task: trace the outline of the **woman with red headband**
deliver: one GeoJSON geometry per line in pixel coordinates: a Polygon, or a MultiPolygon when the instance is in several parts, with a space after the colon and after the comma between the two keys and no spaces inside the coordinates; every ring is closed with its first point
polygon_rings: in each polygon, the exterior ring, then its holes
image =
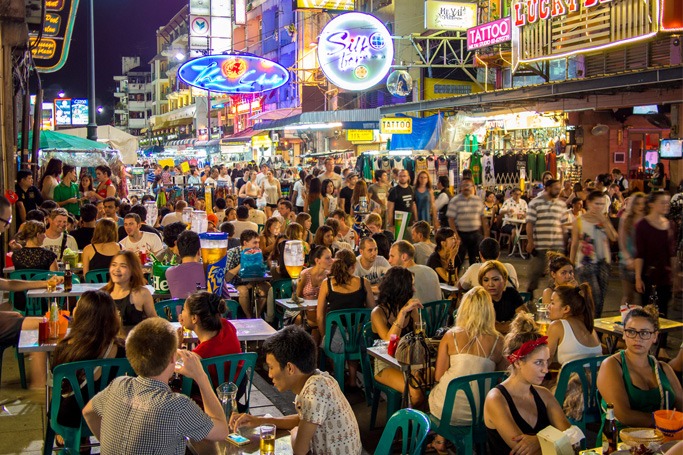
{"type": "Polygon", "coordinates": [[[510,331],[505,338],[503,353],[510,363],[511,376],[491,390],[486,398],[484,408],[484,420],[487,428],[489,453],[521,455],[540,454],[542,450],[536,434],[550,425],[562,431],[567,430],[570,425],[560,405],[548,389],[540,386],[548,372],[549,356],[547,337],[541,336],[531,314],[518,314],[511,324],[510,331]]]}

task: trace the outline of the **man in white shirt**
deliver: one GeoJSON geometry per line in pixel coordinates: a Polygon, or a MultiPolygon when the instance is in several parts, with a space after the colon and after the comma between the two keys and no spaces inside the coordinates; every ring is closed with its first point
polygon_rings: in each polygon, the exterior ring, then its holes
{"type": "Polygon", "coordinates": [[[63,208],[56,208],[51,211],[49,217],[49,224],[45,233],[45,238],[43,242],[43,247],[52,251],[57,255],[57,259],[61,261],[64,249],[68,248],[74,252],[78,252],[78,245],[76,239],[66,232],[68,216],[68,212],[63,208]],[[64,238],[66,235],[66,241],[64,238]]]}
{"type": "Polygon", "coordinates": [[[219,177],[219,171],[217,167],[212,167],[211,170],[209,177],[208,177],[204,180],[204,184],[207,185],[211,185],[215,186],[217,185],[217,181],[219,177]]]}
{"type": "Polygon", "coordinates": [[[178,200],[175,204],[175,211],[164,216],[160,224],[164,227],[175,222],[183,222],[183,210],[187,207],[187,203],[183,200],[178,200]]]}
{"type": "Polygon", "coordinates": [[[136,252],[136,253],[140,251],[151,252],[156,255],[163,250],[163,244],[158,236],[149,232],[144,232],[140,230],[141,222],[140,216],[134,213],[129,213],[124,218],[124,228],[128,236],[119,242],[121,246],[124,250],[128,250],[136,252]]]}
{"type": "Polygon", "coordinates": [[[419,221],[411,227],[411,234],[413,241],[413,245],[415,249],[415,262],[420,265],[427,265],[427,260],[435,250],[436,245],[430,240],[431,226],[425,221],[419,221]]]}
{"type": "Polygon", "coordinates": [[[500,232],[508,234],[513,238],[516,236],[516,228],[517,224],[506,221],[507,218],[515,218],[524,219],[528,208],[527,202],[521,198],[522,190],[519,188],[514,188],[511,192],[511,197],[505,200],[499,212],[502,217],[503,215],[504,222],[500,232]]]}
{"type": "Polygon", "coordinates": [[[360,254],[357,259],[354,275],[362,278],[364,277],[370,281],[371,285],[378,285],[384,275],[391,266],[387,260],[383,257],[378,255],[378,249],[375,240],[371,237],[364,237],[360,242],[360,254]]]}
{"type": "Polygon", "coordinates": [[[322,182],[327,179],[331,179],[335,187],[335,192],[334,196],[337,197],[342,186],[342,176],[334,172],[334,160],[328,157],[325,161],[325,172],[319,175],[318,179],[322,182]]]}
{"type": "Polygon", "coordinates": [[[236,212],[237,220],[231,221],[230,222],[235,227],[234,234],[230,237],[235,238],[240,238],[242,232],[246,230],[252,230],[258,233],[258,228],[257,224],[248,220],[249,216],[249,208],[243,205],[237,207],[236,212]]]}
{"type": "MultiPolygon", "coordinates": [[[[500,245],[497,240],[490,238],[486,238],[479,244],[479,254],[481,262],[475,263],[471,265],[459,280],[460,289],[466,291],[478,285],[478,276],[479,270],[484,262],[491,260],[499,260],[500,252],[500,245]]],[[[519,283],[515,268],[509,263],[503,263],[508,273],[508,281],[506,287],[518,288],[519,283]]]]}
{"type": "Polygon", "coordinates": [[[405,240],[401,240],[394,243],[390,249],[389,262],[391,266],[400,266],[409,269],[414,275],[414,285],[415,291],[413,297],[418,299],[422,303],[426,303],[436,301],[442,299],[442,293],[440,288],[438,275],[432,268],[425,266],[416,264],[414,260],[415,250],[413,246],[405,240]]]}

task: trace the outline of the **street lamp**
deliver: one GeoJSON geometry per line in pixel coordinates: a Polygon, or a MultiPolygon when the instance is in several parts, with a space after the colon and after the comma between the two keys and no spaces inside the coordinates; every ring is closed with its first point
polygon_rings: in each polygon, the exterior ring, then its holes
{"type": "Polygon", "coordinates": [[[58,96],[59,98],[63,98],[65,97],[65,93],[62,89],[61,91],[59,91],[58,96]]]}
{"type": "Polygon", "coordinates": [[[102,114],[104,110],[103,106],[98,106],[97,108],[97,112],[100,114],[102,114]]]}

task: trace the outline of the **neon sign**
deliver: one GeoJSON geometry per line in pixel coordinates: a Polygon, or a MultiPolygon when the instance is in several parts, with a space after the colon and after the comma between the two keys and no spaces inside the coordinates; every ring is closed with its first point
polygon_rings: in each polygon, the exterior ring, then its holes
{"type": "MultiPolygon", "coordinates": [[[[579,8],[579,0],[521,0],[513,5],[514,13],[514,26],[521,27],[528,23],[530,24],[543,20],[565,15],[572,12],[577,12],[579,8]]],[[[584,8],[588,9],[606,3],[611,3],[613,0],[582,0],[584,8]]]]}
{"type": "Polygon", "coordinates": [[[510,16],[474,27],[467,30],[467,44],[468,50],[472,50],[497,44],[512,40],[512,29],[510,16]]]}
{"type": "Polygon", "coordinates": [[[180,79],[189,85],[202,89],[223,93],[240,94],[260,93],[278,88],[287,83],[289,79],[289,73],[284,67],[277,63],[267,59],[250,54],[224,54],[205,56],[188,61],[178,69],[178,75],[180,79]]]}
{"type": "Polygon", "coordinates": [[[354,91],[367,90],[381,81],[387,74],[391,67],[394,55],[394,49],[391,35],[383,23],[373,16],[363,13],[353,12],[340,15],[332,20],[323,28],[318,41],[317,53],[321,69],[330,82],[343,89],[354,91]]]}

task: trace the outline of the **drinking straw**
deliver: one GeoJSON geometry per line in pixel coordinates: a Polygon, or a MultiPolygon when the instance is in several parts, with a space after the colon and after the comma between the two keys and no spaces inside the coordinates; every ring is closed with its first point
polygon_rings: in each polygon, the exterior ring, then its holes
{"type": "Polygon", "coordinates": [[[665,391],[665,402],[666,408],[668,411],[669,407],[669,392],[667,391],[665,391]]]}
{"type": "MultiPolygon", "coordinates": [[[[421,329],[423,326],[423,324],[422,315],[420,311],[418,311],[419,317],[419,325],[421,329]]],[[[668,399],[668,390],[667,392],[667,401],[668,399]]],[[[668,404],[668,401],[667,402],[668,404]]]]}

